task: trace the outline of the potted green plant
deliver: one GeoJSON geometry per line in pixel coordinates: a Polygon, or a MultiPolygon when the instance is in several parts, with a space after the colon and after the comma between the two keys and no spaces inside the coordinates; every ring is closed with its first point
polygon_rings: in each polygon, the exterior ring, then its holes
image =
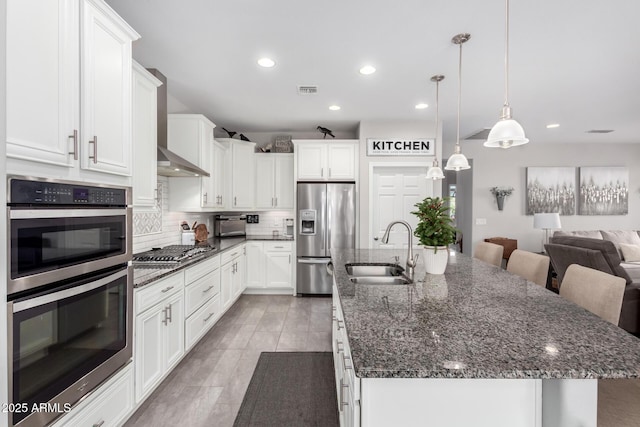
{"type": "Polygon", "coordinates": [[[414,233],[423,247],[423,256],[427,273],[434,274],[444,274],[448,260],[448,245],[455,243],[457,230],[453,225],[453,221],[449,214],[448,198],[428,197],[422,201],[414,205],[418,210],[411,213],[417,216],[419,221],[414,233]]]}

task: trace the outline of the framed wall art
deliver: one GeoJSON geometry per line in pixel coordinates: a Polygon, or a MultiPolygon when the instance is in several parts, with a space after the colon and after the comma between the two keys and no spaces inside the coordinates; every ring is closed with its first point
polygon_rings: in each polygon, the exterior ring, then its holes
{"type": "Polygon", "coordinates": [[[532,215],[535,213],[558,213],[561,215],[574,215],[576,208],[576,167],[527,167],[526,172],[526,215],[532,215]]]}
{"type": "Polygon", "coordinates": [[[624,215],[628,214],[628,198],[629,176],[627,167],[580,167],[579,176],[579,215],[624,215]]]}

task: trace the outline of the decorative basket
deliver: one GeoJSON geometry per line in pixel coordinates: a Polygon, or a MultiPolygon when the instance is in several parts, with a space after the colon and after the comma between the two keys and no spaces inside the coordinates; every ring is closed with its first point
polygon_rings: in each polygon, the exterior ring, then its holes
{"type": "Polygon", "coordinates": [[[285,135],[280,136],[276,136],[274,140],[274,152],[279,153],[293,153],[293,145],[291,140],[291,136],[285,135]]]}

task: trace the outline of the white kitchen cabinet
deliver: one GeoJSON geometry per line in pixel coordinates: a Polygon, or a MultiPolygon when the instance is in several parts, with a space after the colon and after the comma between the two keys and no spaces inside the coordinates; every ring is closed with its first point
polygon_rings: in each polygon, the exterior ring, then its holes
{"type": "Polygon", "coordinates": [[[354,140],[339,140],[330,142],[320,141],[311,141],[299,140],[294,142],[296,155],[297,175],[297,180],[317,180],[321,181],[340,180],[355,180],[357,176],[358,141],[354,140]]]}
{"type": "Polygon", "coordinates": [[[214,141],[212,146],[213,158],[213,170],[209,172],[212,174],[212,193],[216,208],[223,209],[228,206],[227,183],[227,148],[215,141],[214,141]]]}
{"type": "Polygon", "coordinates": [[[247,247],[247,289],[248,293],[258,294],[263,293],[290,293],[293,287],[292,280],[292,243],[289,241],[250,241],[246,243],[247,247]]]}
{"type": "Polygon", "coordinates": [[[157,88],[163,83],[134,60],[133,65],[133,80],[132,89],[133,107],[132,111],[133,131],[133,162],[134,166],[132,176],[133,207],[137,209],[158,208],[157,173],[157,88]]]}
{"type": "Polygon", "coordinates": [[[228,163],[231,168],[227,171],[229,194],[229,202],[226,207],[232,209],[253,209],[255,205],[255,198],[256,192],[255,181],[256,177],[255,162],[255,143],[229,138],[218,138],[217,141],[227,148],[228,163]]]}
{"type": "Polygon", "coordinates": [[[136,291],[135,347],[134,352],[136,384],[136,402],[141,402],[160,382],[171,370],[184,355],[184,275],[181,271],[136,291]]]}
{"type": "Polygon", "coordinates": [[[185,270],[185,351],[191,349],[214,324],[221,314],[220,297],[221,280],[220,261],[221,256],[217,255],[208,259],[201,261],[185,270]]]}
{"type": "Polygon", "coordinates": [[[56,422],[53,427],[119,426],[123,424],[134,408],[134,371],[133,364],[129,363],[75,406],[71,411],[56,422]]]}
{"type": "Polygon", "coordinates": [[[221,304],[223,312],[227,310],[237,299],[244,290],[244,274],[245,264],[244,252],[245,250],[244,245],[240,245],[223,253],[221,259],[221,304]]]}
{"type": "MultiPolygon", "coordinates": [[[[139,38],[138,34],[130,27],[102,0],[84,0],[79,2],[67,0],[29,2],[10,0],[7,5],[7,104],[12,106],[7,111],[7,168],[9,172],[42,176],[72,178],[102,182],[105,176],[82,171],[93,171],[119,176],[130,176],[132,167],[131,114],[131,94],[132,72],[131,42],[139,38]]],[[[128,178],[117,182],[129,183],[128,178]]]]}
{"type": "Polygon", "coordinates": [[[204,116],[197,114],[168,114],[168,149],[173,152],[210,173],[211,177],[169,177],[169,208],[173,211],[210,211],[219,206],[216,202],[216,176],[212,171],[214,163],[213,131],[216,125],[204,116]]]}
{"type": "Polygon", "coordinates": [[[255,207],[261,209],[293,209],[293,194],[294,183],[293,176],[293,154],[256,154],[256,200],[255,207]]]}

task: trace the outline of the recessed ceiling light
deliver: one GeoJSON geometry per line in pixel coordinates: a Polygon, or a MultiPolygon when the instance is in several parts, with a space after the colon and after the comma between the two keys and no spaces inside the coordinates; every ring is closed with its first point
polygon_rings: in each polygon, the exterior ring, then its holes
{"type": "Polygon", "coordinates": [[[424,103],[420,103],[415,106],[416,109],[424,109],[428,108],[428,104],[424,103]]]}
{"type": "Polygon", "coordinates": [[[374,67],[370,65],[367,65],[360,68],[359,72],[364,75],[369,75],[375,73],[376,71],[375,67],[374,67]]]}
{"type": "Polygon", "coordinates": [[[333,105],[329,106],[329,109],[333,111],[337,111],[341,109],[341,107],[337,105],[333,105]]]}
{"type": "Polygon", "coordinates": [[[259,65],[266,68],[270,68],[275,66],[275,61],[270,58],[265,57],[260,59],[259,58],[258,63],[259,65]]]}
{"type": "Polygon", "coordinates": [[[561,125],[557,124],[550,124],[545,127],[549,129],[556,128],[557,128],[561,125]]]}

